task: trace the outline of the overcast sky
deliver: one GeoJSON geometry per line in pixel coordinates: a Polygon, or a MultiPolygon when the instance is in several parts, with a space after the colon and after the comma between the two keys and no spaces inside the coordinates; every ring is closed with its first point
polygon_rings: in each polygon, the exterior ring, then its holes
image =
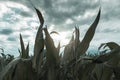
{"type": "Polygon", "coordinates": [[[4,49],[6,54],[14,54],[16,57],[18,54],[18,48],[20,47],[19,42],[19,36],[20,32],[23,36],[26,45],[29,41],[30,43],[31,52],[32,54],[32,49],[34,44],[34,40],[36,32],[37,29],[40,23],[39,24],[38,18],[32,5],[33,5],[40,10],[44,17],[45,21],[45,25],[47,25],[49,29],[49,31],[57,31],[62,35],[60,36],[64,36],[64,41],[61,40],[61,41],[64,45],[70,38],[74,29],[74,26],[78,26],[80,29],[80,39],[82,39],[85,33],[90,26],[93,22],[96,17],[97,14],[100,6],[101,6],[101,11],[102,9],[100,21],[97,28],[95,35],[90,45],[89,51],[90,50],[96,50],[98,46],[102,43],[113,41],[118,43],[119,45],[120,43],[120,0],[73,0],[0,0],[0,47],[4,49]]]}

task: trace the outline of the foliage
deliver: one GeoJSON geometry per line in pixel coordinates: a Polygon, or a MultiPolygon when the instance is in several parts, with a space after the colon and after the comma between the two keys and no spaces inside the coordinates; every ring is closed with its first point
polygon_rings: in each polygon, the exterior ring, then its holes
{"type": "Polygon", "coordinates": [[[14,59],[14,56],[9,54],[5,54],[4,51],[4,49],[2,48],[0,48],[1,49],[0,58],[0,73],[4,68],[4,67],[14,59]]]}

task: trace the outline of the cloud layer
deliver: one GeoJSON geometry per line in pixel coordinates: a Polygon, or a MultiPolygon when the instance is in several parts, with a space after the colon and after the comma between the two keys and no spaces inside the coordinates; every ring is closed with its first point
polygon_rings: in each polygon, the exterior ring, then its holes
{"type": "Polygon", "coordinates": [[[15,0],[1,0],[0,3],[0,26],[1,24],[0,31],[0,38],[3,38],[0,40],[1,44],[0,46],[3,46],[6,50],[11,52],[12,53],[17,53],[17,49],[19,46],[14,44],[14,43],[19,44],[19,35],[21,32],[23,36],[26,43],[29,41],[31,45],[32,43],[31,49],[34,43],[34,40],[36,32],[37,27],[38,29],[39,22],[37,16],[33,7],[34,6],[39,9],[42,13],[44,17],[46,26],[47,24],[50,31],[54,30],[60,32],[62,35],[66,32],[66,41],[70,38],[75,25],[76,26],[80,27],[80,31],[81,35],[80,39],[82,39],[85,33],[89,27],[93,22],[98,12],[100,6],[101,6],[102,12],[100,22],[97,28],[96,33],[92,42],[91,41],[90,49],[94,49],[104,42],[114,41],[118,43],[120,43],[119,39],[120,37],[120,33],[119,35],[120,29],[120,14],[119,16],[120,11],[119,9],[120,5],[120,1],[118,0],[111,0],[113,1],[105,0],[60,0],[15,0]],[[4,46],[8,45],[7,46],[7,47],[4,46]]]}

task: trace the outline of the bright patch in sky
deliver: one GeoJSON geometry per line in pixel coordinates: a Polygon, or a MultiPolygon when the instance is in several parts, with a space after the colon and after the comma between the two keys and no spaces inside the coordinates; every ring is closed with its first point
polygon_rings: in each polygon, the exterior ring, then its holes
{"type": "Polygon", "coordinates": [[[67,31],[69,32],[61,32],[58,34],[52,34],[51,36],[56,43],[57,41],[56,45],[57,44],[60,42],[62,46],[65,45],[67,45],[69,41],[69,39],[67,39],[67,36],[72,32],[67,31]]]}

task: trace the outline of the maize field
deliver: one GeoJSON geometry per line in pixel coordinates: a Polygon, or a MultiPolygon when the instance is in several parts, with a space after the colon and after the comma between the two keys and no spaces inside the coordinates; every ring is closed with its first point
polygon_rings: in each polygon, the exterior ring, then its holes
{"type": "Polygon", "coordinates": [[[75,32],[74,30],[75,36],[74,34],[68,44],[64,46],[64,54],[61,55],[60,52],[61,47],[60,42],[56,48],[54,42],[49,32],[48,31],[47,27],[43,28],[44,24],[44,19],[40,11],[36,8],[35,9],[37,14],[40,22],[40,26],[39,27],[36,35],[34,47],[33,56],[29,56],[29,42],[26,48],[21,34],[20,35],[20,42],[21,48],[19,51],[20,55],[18,58],[14,58],[14,56],[10,55],[6,55],[4,54],[4,50],[2,49],[1,48],[2,52],[0,56],[0,80],[120,80],[120,47],[117,43],[113,42],[103,43],[100,45],[98,49],[100,51],[96,54],[86,54],[87,49],[88,50],[90,43],[94,36],[95,32],[96,29],[100,19],[101,10],[100,8],[96,18],[87,31],[83,39],[80,42],[80,33],[79,28],[75,27],[75,32]],[[110,49],[109,50],[107,49],[106,48],[106,47],[110,49]],[[102,51],[100,50],[103,49],[102,51]]]}

